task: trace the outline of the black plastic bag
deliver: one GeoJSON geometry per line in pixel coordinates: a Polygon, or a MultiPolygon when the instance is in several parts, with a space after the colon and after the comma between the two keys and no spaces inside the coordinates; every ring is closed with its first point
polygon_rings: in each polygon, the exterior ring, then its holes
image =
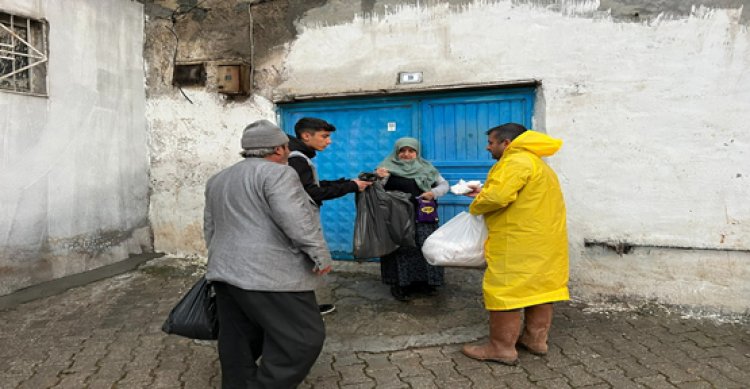
{"type": "Polygon", "coordinates": [[[204,275],[193,286],[171,311],[168,316],[162,327],[163,331],[169,334],[174,334],[186,337],[191,339],[210,340],[214,340],[218,339],[218,330],[219,328],[215,296],[204,275]]]}
{"type": "Polygon", "coordinates": [[[356,195],[356,205],[357,211],[353,243],[353,256],[358,259],[375,258],[389,254],[400,247],[415,247],[415,226],[413,205],[409,199],[409,194],[395,191],[391,192],[386,191],[381,183],[377,182],[356,195]]]}

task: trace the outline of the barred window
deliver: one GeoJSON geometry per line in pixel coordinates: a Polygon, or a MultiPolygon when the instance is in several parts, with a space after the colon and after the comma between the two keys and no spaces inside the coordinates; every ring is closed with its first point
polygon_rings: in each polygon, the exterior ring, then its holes
{"type": "Polygon", "coordinates": [[[28,94],[46,95],[47,91],[47,26],[45,22],[7,13],[0,12],[0,91],[11,91],[28,94]]]}

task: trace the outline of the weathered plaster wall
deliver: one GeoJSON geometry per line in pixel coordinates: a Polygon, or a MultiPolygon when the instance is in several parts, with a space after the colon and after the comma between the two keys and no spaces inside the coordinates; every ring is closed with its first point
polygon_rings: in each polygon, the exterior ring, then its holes
{"type": "Polygon", "coordinates": [[[152,248],[148,217],[148,165],[142,54],[143,36],[143,17],[141,4],[117,0],[78,0],[75,5],[53,0],[1,0],[0,9],[21,15],[48,20],[49,26],[48,97],[36,97],[0,92],[0,266],[0,295],[31,285],[107,265],[152,248]]]}
{"type": "Polygon", "coordinates": [[[393,91],[533,79],[540,81],[535,127],[565,140],[563,151],[548,161],[560,174],[567,199],[571,248],[573,294],[583,298],[607,295],[656,299],[661,302],[713,307],[743,312],[750,297],[750,205],[746,201],[750,160],[747,154],[750,90],[750,36],[747,30],[748,1],[705,1],[687,6],[683,1],[588,0],[568,1],[361,1],[262,1],[247,8],[252,29],[255,94],[246,101],[224,101],[211,92],[211,85],[186,92],[201,102],[191,105],[172,87],[149,97],[149,120],[152,127],[153,177],[152,217],[160,250],[201,253],[202,242],[198,243],[203,183],[210,174],[235,160],[237,140],[242,125],[259,117],[272,117],[271,100],[293,99],[302,96],[393,91]],[[413,86],[394,85],[398,71],[423,71],[425,83],[413,86]],[[621,255],[595,244],[624,244],[637,246],[621,255]]]}
{"type": "Polygon", "coordinates": [[[269,100],[259,95],[241,96],[226,96],[218,93],[216,66],[220,64],[251,61],[252,47],[252,20],[247,1],[144,1],[147,16],[145,30],[148,38],[145,43],[144,58],[148,71],[146,80],[147,94],[146,115],[150,129],[151,175],[151,190],[149,218],[154,232],[154,243],[156,251],[184,255],[205,255],[202,225],[204,184],[211,175],[239,160],[240,138],[243,129],[248,123],[263,118],[275,120],[273,105],[269,100]],[[208,80],[205,85],[178,88],[172,85],[173,63],[205,63],[208,80]]]}

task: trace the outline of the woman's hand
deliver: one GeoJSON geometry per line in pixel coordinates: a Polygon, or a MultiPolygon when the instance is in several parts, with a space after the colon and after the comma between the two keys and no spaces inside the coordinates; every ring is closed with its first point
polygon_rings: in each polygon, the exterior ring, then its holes
{"type": "Polygon", "coordinates": [[[379,176],[378,177],[382,178],[387,177],[390,175],[388,169],[382,167],[375,169],[375,174],[379,176]]]}
{"type": "Polygon", "coordinates": [[[435,199],[435,196],[433,192],[432,191],[428,191],[428,192],[423,193],[418,197],[425,200],[431,200],[435,199]]]}

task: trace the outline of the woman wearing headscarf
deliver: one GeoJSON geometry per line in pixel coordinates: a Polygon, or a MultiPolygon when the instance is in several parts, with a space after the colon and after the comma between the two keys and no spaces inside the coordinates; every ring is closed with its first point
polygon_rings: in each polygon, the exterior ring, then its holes
{"type": "MultiPolygon", "coordinates": [[[[390,293],[399,301],[409,301],[413,292],[423,292],[429,295],[436,295],[438,286],[443,285],[444,269],[428,264],[422,254],[421,247],[426,238],[438,228],[437,219],[424,221],[417,217],[419,206],[422,201],[434,200],[448,192],[449,188],[448,182],[443,178],[432,164],[421,157],[418,139],[405,137],[397,140],[393,150],[378,166],[375,173],[385,180],[384,186],[387,191],[398,191],[410,194],[415,211],[416,229],[415,241],[418,247],[402,247],[380,259],[382,282],[391,286],[390,293]]],[[[436,209],[431,210],[436,216],[436,209]]]]}

